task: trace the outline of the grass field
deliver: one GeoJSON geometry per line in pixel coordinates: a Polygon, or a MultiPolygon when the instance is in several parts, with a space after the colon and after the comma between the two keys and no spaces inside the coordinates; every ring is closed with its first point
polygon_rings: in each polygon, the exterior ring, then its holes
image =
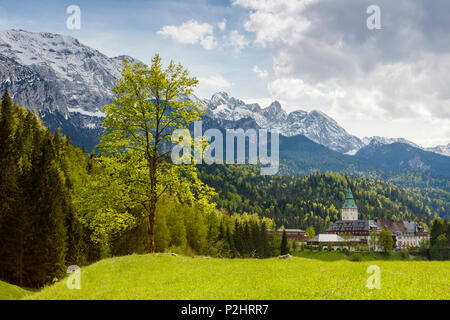
{"type": "Polygon", "coordinates": [[[14,285],[13,285],[0,281],[0,300],[16,300],[21,299],[28,295],[32,294],[34,292],[19,287],[14,285]]]}
{"type": "Polygon", "coordinates": [[[450,299],[450,262],[426,261],[386,261],[380,260],[356,262],[347,261],[341,253],[330,254],[322,253],[304,253],[309,257],[295,257],[289,260],[271,259],[220,259],[194,258],[183,256],[174,257],[170,255],[134,255],[107,259],[81,269],[81,290],[69,290],[63,280],[34,294],[25,296],[26,299],[250,299],[450,299]],[[365,285],[369,275],[366,271],[369,265],[378,265],[381,270],[381,289],[368,290],[365,285]]]}

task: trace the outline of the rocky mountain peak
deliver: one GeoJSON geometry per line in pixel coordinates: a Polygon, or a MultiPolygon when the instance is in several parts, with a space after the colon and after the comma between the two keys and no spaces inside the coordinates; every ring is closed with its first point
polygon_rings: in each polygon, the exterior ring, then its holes
{"type": "Polygon", "coordinates": [[[309,112],[299,110],[288,113],[284,110],[279,101],[274,101],[268,107],[263,108],[257,103],[247,104],[241,100],[230,97],[226,92],[218,92],[212,96],[210,100],[204,100],[207,107],[206,115],[212,118],[230,120],[236,121],[240,119],[249,118],[255,120],[259,127],[269,129],[275,129],[285,136],[303,135],[316,142],[324,145],[336,151],[345,152],[355,149],[359,149],[363,144],[358,138],[349,134],[331,118],[325,114],[319,111],[313,111],[309,112]]]}

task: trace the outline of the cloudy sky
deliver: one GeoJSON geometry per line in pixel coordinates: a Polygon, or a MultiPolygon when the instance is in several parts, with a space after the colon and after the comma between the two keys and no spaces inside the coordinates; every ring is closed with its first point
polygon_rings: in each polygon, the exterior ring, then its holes
{"type": "Polygon", "coordinates": [[[450,0],[272,0],[239,0],[223,1],[201,0],[179,1],[162,0],[152,1],[123,0],[111,1],[46,1],[2,0],[0,4],[0,29],[19,28],[32,31],[44,31],[67,34],[111,56],[128,54],[148,63],[155,52],[159,52],[166,60],[172,59],[185,65],[201,82],[196,94],[202,98],[209,98],[214,92],[225,91],[238,98],[266,106],[273,100],[279,100],[286,111],[318,109],[330,115],[352,134],[362,137],[371,136],[405,137],[425,147],[450,143],[450,0]],[[81,30],[67,30],[67,6],[77,4],[81,9],[81,30]],[[369,29],[366,21],[373,14],[366,11],[371,4],[380,7],[381,29],[369,29]]]}

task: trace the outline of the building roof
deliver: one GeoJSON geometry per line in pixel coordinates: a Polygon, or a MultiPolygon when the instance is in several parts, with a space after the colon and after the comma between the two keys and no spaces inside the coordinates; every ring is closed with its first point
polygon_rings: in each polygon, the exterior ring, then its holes
{"type": "Polygon", "coordinates": [[[338,242],[345,241],[343,238],[336,234],[319,234],[312,238],[313,239],[307,240],[310,242],[338,242]]]}
{"type": "Polygon", "coordinates": [[[330,232],[338,232],[361,231],[366,231],[370,232],[374,230],[378,230],[379,229],[375,221],[373,220],[338,220],[330,227],[325,231],[330,232]]]}
{"type": "Polygon", "coordinates": [[[370,233],[370,232],[374,231],[389,230],[394,234],[405,233],[411,233],[413,234],[418,232],[423,233],[427,233],[423,226],[422,226],[416,222],[406,221],[399,221],[377,220],[340,220],[335,222],[332,226],[327,229],[326,232],[349,232],[353,231],[358,232],[366,231],[370,233]]]}
{"type": "Polygon", "coordinates": [[[407,232],[407,229],[404,224],[403,221],[393,221],[381,220],[377,220],[377,223],[381,230],[389,230],[392,232],[407,232]]]}
{"type": "Polygon", "coordinates": [[[413,234],[417,232],[426,233],[427,233],[423,226],[422,227],[419,223],[412,221],[394,221],[380,220],[376,220],[377,223],[380,229],[390,230],[393,234],[408,233],[413,234]]]}
{"type": "MultiPolygon", "coordinates": [[[[283,230],[285,230],[287,232],[293,232],[304,233],[305,231],[301,229],[284,229],[281,228],[276,230],[279,232],[283,232],[283,230]]],[[[268,232],[272,232],[272,229],[267,229],[268,232]]]]}
{"type": "Polygon", "coordinates": [[[349,187],[347,193],[346,198],[344,204],[343,209],[357,209],[357,207],[353,197],[352,192],[350,188],[349,187]]]}

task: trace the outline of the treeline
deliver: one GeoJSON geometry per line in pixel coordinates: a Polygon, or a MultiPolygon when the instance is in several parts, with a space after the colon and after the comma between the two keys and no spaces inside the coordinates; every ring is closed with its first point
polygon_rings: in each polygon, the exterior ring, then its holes
{"type": "MultiPolygon", "coordinates": [[[[281,238],[278,234],[272,237],[266,230],[275,227],[273,221],[267,218],[260,218],[257,214],[230,215],[226,212],[215,210],[206,212],[197,206],[189,206],[172,199],[165,199],[158,206],[155,230],[155,252],[168,252],[191,255],[205,255],[214,257],[233,258],[265,258],[279,255],[281,247],[281,238]]],[[[148,225],[143,221],[113,238],[108,245],[111,256],[124,255],[134,253],[146,253],[147,249],[148,225]]]]}
{"type": "Polygon", "coordinates": [[[207,184],[216,189],[218,195],[215,200],[219,208],[239,213],[250,212],[273,219],[278,226],[283,225],[289,228],[298,228],[305,229],[309,226],[313,226],[318,233],[325,231],[334,222],[340,219],[340,210],[345,199],[346,190],[349,186],[352,190],[359,210],[359,219],[367,219],[408,220],[421,222],[430,225],[433,219],[448,208],[448,200],[434,200],[428,195],[401,188],[389,183],[336,173],[318,173],[303,177],[279,176],[262,176],[258,174],[259,169],[251,166],[213,165],[200,167],[200,178],[207,184]]]}
{"type": "Polygon", "coordinates": [[[71,201],[73,185],[81,181],[85,172],[86,157],[83,151],[74,147],[68,139],[43,127],[37,116],[16,104],[12,104],[8,92],[5,92],[1,102],[0,129],[0,272],[0,278],[9,282],[31,287],[39,287],[63,275],[68,264],[82,264],[92,259],[87,244],[88,238],[83,227],[75,218],[71,201]]]}
{"type": "Polygon", "coordinates": [[[224,211],[213,210],[205,214],[195,207],[189,207],[172,200],[165,200],[160,206],[158,211],[155,230],[155,242],[157,251],[161,252],[168,251],[178,253],[197,254],[218,257],[226,257],[231,258],[244,257],[263,258],[280,255],[281,238],[269,236],[267,230],[275,227],[273,220],[266,218],[262,218],[255,214],[231,215],[224,211]]]}

